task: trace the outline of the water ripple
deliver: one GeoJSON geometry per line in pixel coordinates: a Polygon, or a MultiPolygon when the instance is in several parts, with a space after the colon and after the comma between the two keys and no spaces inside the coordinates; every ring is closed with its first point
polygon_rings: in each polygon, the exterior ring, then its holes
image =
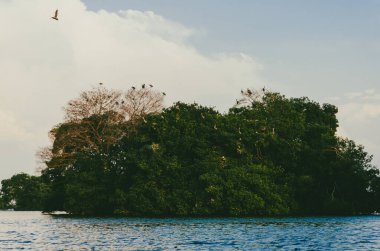
{"type": "Polygon", "coordinates": [[[380,250],[380,217],[375,216],[357,217],[316,217],[294,218],[235,218],[199,219],[195,218],[183,219],[103,218],[67,218],[44,215],[38,212],[16,212],[0,211],[0,250],[119,250],[274,250],[278,249],[287,250],[380,250]]]}

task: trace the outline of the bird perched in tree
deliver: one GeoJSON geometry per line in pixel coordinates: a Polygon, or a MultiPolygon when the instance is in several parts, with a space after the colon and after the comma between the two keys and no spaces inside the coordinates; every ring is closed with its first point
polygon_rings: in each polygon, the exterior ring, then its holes
{"type": "Polygon", "coordinates": [[[58,8],[55,12],[54,16],[50,18],[57,20],[58,20],[58,8]]]}
{"type": "Polygon", "coordinates": [[[252,95],[252,91],[249,89],[247,89],[247,93],[250,95],[252,95]]]}
{"type": "Polygon", "coordinates": [[[135,87],[134,86],[130,87],[134,90],[135,90],[135,87]]]}
{"type": "Polygon", "coordinates": [[[161,93],[163,94],[161,95],[166,96],[166,93],[164,92],[161,93]]]}
{"type": "Polygon", "coordinates": [[[152,84],[149,85],[152,89],[153,85],[152,84]]]}
{"type": "Polygon", "coordinates": [[[239,100],[236,100],[236,105],[237,105],[241,102],[239,100]]]}
{"type": "Polygon", "coordinates": [[[145,84],[143,84],[142,86],[143,90],[145,88],[145,84]]]}
{"type": "Polygon", "coordinates": [[[103,85],[104,84],[100,82],[99,85],[103,85]]]}

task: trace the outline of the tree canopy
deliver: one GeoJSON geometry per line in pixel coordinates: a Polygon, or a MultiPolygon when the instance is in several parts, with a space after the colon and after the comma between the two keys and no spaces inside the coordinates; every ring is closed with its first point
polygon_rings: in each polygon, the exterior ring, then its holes
{"type": "Polygon", "coordinates": [[[1,208],[7,209],[24,210],[41,210],[42,204],[43,195],[46,191],[47,187],[41,181],[39,177],[32,176],[24,173],[20,173],[13,176],[9,179],[2,180],[0,193],[1,197],[0,204],[1,208]]]}
{"type": "MultiPolygon", "coordinates": [[[[337,136],[337,108],[330,104],[320,104],[305,98],[288,98],[278,93],[267,91],[242,90],[242,96],[228,112],[221,113],[214,109],[196,104],[177,103],[163,109],[164,94],[144,85],[140,88],[132,88],[126,92],[107,90],[102,86],[80,94],[79,98],[70,101],[65,108],[65,121],[51,130],[52,146],[42,151],[46,165],[36,183],[39,207],[43,211],[64,211],[79,215],[210,216],[267,216],[290,215],[366,214],[380,210],[380,183],[379,170],[371,164],[372,157],[365,152],[363,147],[350,140],[337,136]]],[[[15,176],[13,181],[3,180],[1,197],[4,204],[19,209],[23,206],[16,192],[17,183],[15,176]]]]}

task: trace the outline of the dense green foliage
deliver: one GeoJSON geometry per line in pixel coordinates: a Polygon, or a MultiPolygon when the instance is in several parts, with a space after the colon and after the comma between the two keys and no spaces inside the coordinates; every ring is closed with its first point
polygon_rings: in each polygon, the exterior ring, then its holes
{"type": "Polygon", "coordinates": [[[6,179],[1,182],[1,189],[0,193],[1,197],[0,208],[8,209],[21,210],[42,210],[42,200],[46,191],[46,185],[42,183],[40,177],[31,176],[27,174],[21,173],[11,177],[10,179],[6,179]]]}
{"type": "Polygon", "coordinates": [[[251,100],[248,105],[231,108],[228,113],[222,114],[213,109],[195,104],[177,103],[159,113],[152,113],[134,121],[126,120],[108,125],[103,123],[111,120],[103,118],[117,115],[110,113],[93,115],[76,123],[66,122],[59,125],[53,130],[54,135],[53,154],[41,176],[35,178],[17,175],[2,182],[2,198],[8,208],[13,200],[17,209],[21,209],[35,200],[36,206],[41,204],[44,211],[60,210],[79,215],[116,215],[187,216],[262,216],[295,215],[356,214],[367,214],[380,209],[380,181],[378,169],[371,165],[371,158],[362,147],[347,139],[336,137],[338,122],[336,118],[337,107],[327,104],[321,105],[306,98],[287,98],[277,93],[265,92],[261,98],[251,100]],[[123,131],[122,136],[109,145],[98,135],[108,135],[112,131],[123,131]],[[87,138],[101,138],[90,142],[98,147],[91,147],[88,143],[77,140],[78,127],[87,138]],[[22,185],[18,186],[15,177],[24,179],[22,185]],[[35,181],[35,189],[26,188],[35,181]]]}

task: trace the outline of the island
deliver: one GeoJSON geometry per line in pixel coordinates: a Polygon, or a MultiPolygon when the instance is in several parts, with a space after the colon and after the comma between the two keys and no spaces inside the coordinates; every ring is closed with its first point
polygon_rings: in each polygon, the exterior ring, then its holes
{"type": "Polygon", "coordinates": [[[51,145],[41,149],[37,154],[43,164],[40,175],[34,176],[23,173],[17,174],[1,182],[0,208],[19,210],[39,210],[45,212],[64,211],[71,215],[90,216],[218,217],[313,215],[362,215],[380,211],[380,180],[379,171],[371,162],[373,157],[364,151],[364,147],[338,135],[337,107],[330,104],[320,104],[306,97],[290,98],[272,91],[247,89],[241,91],[241,98],[235,101],[227,112],[220,112],[214,108],[192,103],[177,102],[164,109],[163,101],[167,94],[154,89],[153,85],[134,86],[125,91],[107,89],[101,84],[90,90],[84,91],[64,107],[65,115],[64,120],[50,130],[51,145]]]}

